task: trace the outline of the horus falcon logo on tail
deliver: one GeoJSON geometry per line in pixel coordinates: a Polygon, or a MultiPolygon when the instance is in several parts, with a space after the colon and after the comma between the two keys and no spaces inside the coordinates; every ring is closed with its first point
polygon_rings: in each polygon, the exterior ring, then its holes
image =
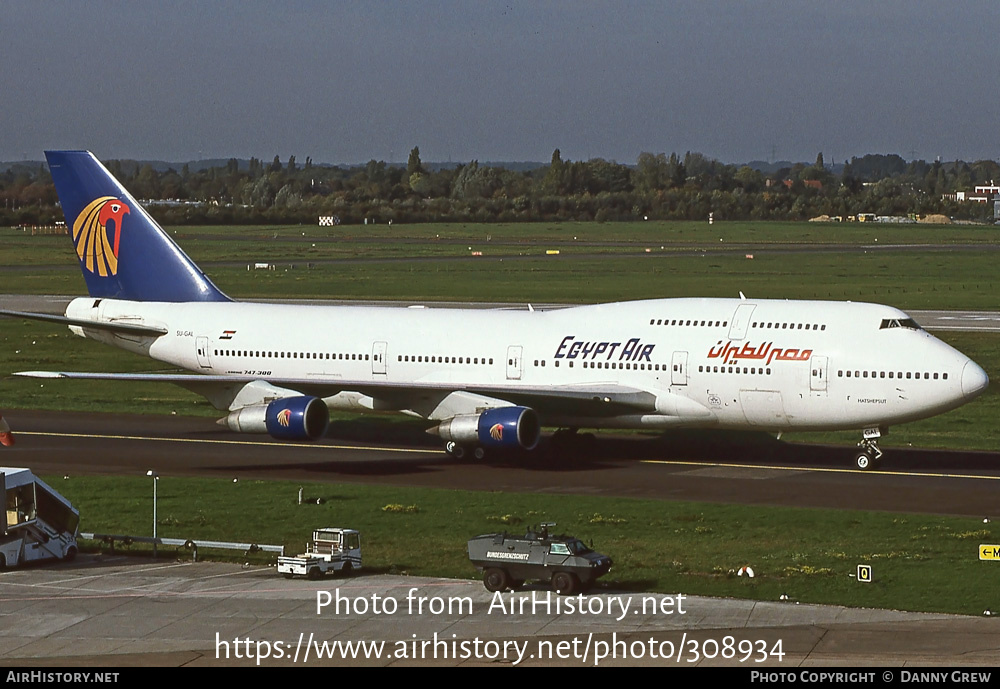
{"type": "Polygon", "coordinates": [[[117,275],[119,247],[122,231],[122,217],[130,212],[129,206],[114,197],[103,196],[89,203],[78,215],[73,225],[73,239],[79,259],[86,270],[104,277],[117,275]],[[108,224],[111,220],[114,225],[114,245],[110,243],[108,235],[108,224]]]}

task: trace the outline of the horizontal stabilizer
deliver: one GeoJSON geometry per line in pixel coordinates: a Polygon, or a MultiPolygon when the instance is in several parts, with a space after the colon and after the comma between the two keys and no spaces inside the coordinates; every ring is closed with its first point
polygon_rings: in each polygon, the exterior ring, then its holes
{"type": "Polygon", "coordinates": [[[0,309],[0,316],[16,318],[23,318],[50,322],[65,325],[106,331],[116,333],[134,335],[145,335],[155,337],[162,336],[168,332],[165,328],[118,322],[106,322],[72,318],[51,314],[34,313],[0,309]]]}

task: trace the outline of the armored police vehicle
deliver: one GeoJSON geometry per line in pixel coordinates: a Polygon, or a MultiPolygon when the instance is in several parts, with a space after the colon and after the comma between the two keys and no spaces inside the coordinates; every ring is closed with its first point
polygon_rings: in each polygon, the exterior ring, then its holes
{"type": "Polygon", "coordinates": [[[570,595],[589,590],[598,578],[610,571],[613,562],[610,557],[593,551],[577,538],[565,535],[551,535],[548,529],[556,524],[542,524],[538,532],[530,528],[522,538],[505,533],[484,534],[469,540],[467,547],[470,560],[483,574],[484,586],[493,592],[519,588],[527,580],[549,582],[553,590],[562,595],[570,595]]]}

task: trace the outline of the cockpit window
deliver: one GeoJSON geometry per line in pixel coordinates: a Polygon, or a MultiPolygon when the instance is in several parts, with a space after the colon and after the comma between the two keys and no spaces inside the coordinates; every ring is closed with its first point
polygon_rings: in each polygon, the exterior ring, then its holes
{"type": "Polygon", "coordinates": [[[922,328],[911,318],[906,318],[904,319],[882,319],[880,329],[897,328],[904,328],[916,330],[921,330],[922,328]]]}

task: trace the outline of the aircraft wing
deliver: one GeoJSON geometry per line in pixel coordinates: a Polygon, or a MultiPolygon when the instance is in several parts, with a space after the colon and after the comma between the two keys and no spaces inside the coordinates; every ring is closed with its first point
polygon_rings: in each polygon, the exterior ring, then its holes
{"type": "Polygon", "coordinates": [[[56,379],[100,380],[173,383],[203,394],[209,388],[231,388],[262,380],[271,385],[322,398],[349,391],[394,401],[401,408],[408,408],[425,395],[462,391],[504,400],[516,405],[530,406],[542,415],[612,416],[624,413],[656,412],[656,395],[648,391],[614,383],[601,383],[584,386],[508,386],[457,384],[448,382],[408,382],[402,383],[349,380],[336,380],[328,378],[256,378],[247,376],[225,375],[214,376],[191,374],[26,371],[13,374],[22,377],[56,379]]]}

